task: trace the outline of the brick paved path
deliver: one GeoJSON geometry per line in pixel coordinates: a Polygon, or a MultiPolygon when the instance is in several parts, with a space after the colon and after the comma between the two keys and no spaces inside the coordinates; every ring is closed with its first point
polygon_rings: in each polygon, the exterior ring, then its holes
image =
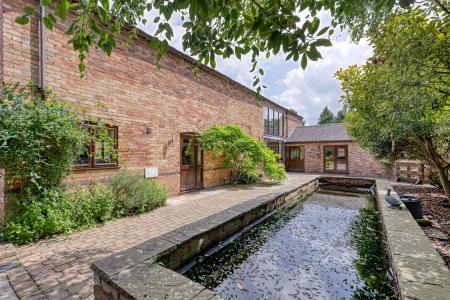
{"type": "Polygon", "coordinates": [[[17,248],[15,256],[0,261],[0,266],[9,263],[19,265],[8,271],[0,273],[0,277],[6,273],[7,279],[20,299],[68,299],[93,298],[93,273],[90,268],[91,263],[113,253],[124,250],[152,238],[237,204],[257,196],[273,191],[284,185],[299,184],[305,183],[317,177],[316,175],[300,174],[290,174],[288,180],[281,185],[257,185],[242,187],[225,187],[192,193],[170,198],[167,206],[139,216],[126,218],[109,222],[97,227],[69,235],[59,236],[17,248]]]}

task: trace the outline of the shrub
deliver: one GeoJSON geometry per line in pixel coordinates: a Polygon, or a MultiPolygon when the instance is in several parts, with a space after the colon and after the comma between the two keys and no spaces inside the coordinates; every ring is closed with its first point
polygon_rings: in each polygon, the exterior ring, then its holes
{"type": "Polygon", "coordinates": [[[165,205],[167,198],[167,191],[153,180],[146,179],[140,176],[131,175],[124,171],[119,173],[110,179],[109,184],[111,187],[114,200],[117,206],[117,213],[120,215],[127,215],[145,212],[161,206],[165,205]]]}
{"type": "Polygon", "coordinates": [[[58,233],[64,233],[70,231],[74,226],[72,219],[73,209],[73,203],[68,196],[67,192],[60,189],[52,189],[50,190],[43,190],[39,195],[33,194],[30,190],[26,190],[22,197],[13,196],[11,199],[17,207],[17,212],[12,215],[8,215],[7,220],[7,227],[3,230],[2,234],[5,239],[15,244],[21,244],[30,242],[58,233]]]}
{"type": "Polygon", "coordinates": [[[116,204],[113,198],[113,195],[110,187],[96,183],[89,188],[89,190],[77,189],[73,194],[74,208],[72,217],[77,227],[88,227],[96,224],[100,222],[104,222],[112,219],[114,212],[116,209],[116,204]]]}
{"type": "Polygon", "coordinates": [[[278,163],[279,155],[275,153],[263,143],[244,133],[241,128],[236,125],[220,126],[215,125],[203,133],[198,137],[198,141],[202,149],[211,151],[214,155],[223,157],[225,166],[232,169],[232,181],[235,183],[240,183],[244,184],[256,182],[262,174],[272,181],[281,181],[286,179],[286,172],[283,164],[278,163]]]}
{"type": "Polygon", "coordinates": [[[100,222],[104,222],[114,218],[148,211],[166,204],[167,194],[165,189],[152,180],[147,180],[139,176],[128,175],[125,171],[111,178],[109,185],[96,183],[89,187],[89,189],[78,188],[71,191],[66,191],[62,188],[51,188],[38,190],[26,189],[23,194],[12,194],[11,199],[15,208],[7,217],[7,226],[1,233],[0,237],[15,244],[22,244],[32,242],[55,234],[64,233],[92,226],[100,222]]]}
{"type": "Polygon", "coordinates": [[[31,93],[27,93],[23,90],[19,90],[17,86],[3,84],[0,88],[0,165],[5,169],[9,180],[20,179],[21,187],[39,189],[59,186],[64,178],[70,171],[74,161],[84,149],[88,137],[87,132],[83,127],[82,120],[65,105],[50,95],[45,101],[31,93]]]}

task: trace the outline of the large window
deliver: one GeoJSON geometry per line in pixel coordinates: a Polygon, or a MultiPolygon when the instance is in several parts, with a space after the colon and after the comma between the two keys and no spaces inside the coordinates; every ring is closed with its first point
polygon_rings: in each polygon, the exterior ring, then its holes
{"type": "Polygon", "coordinates": [[[284,133],[284,124],[283,120],[284,118],[284,114],[268,107],[264,107],[264,133],[268,135],[279,136],[284,136],[283,131],[284,133]]]}
{"type": "Polygon", "coordinates": [[[84,153],[76,160],[76,169],[105,168],[118,167],[117,153],[118,139],[118,128],[115,126],[104,126],[100,129],[94,124],[85,124],[90,134],[90,140],[86,146],[84,153]]]}

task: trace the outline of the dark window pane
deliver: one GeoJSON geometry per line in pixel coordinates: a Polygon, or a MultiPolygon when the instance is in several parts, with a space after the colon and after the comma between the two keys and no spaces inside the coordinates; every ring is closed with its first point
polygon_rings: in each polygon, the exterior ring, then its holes
{"type": "Polygon", "coordinates": [[[279,112],[275,111],[274,112],[274,135],[279,136],[279,112]]]}
{"type": "Polygon", "coordinates": [[[269,109],[268,107],[264,107],[264,133],[266,133],[266,135],[269,131],[269,109]]]}
{"type": "Polygon", "coordinates": [[[276,111],[272,110],[272,130],[271,134],[274,135],[275,135],[275,112],[276,111]]]}
{"type": "Polygon", "coordinates": [[[192,148],[191,150],[192,145],[190,141],[190,139],[184,138],[182,141],[182,164],[185,165],[193,165],[193,157],[192,148]]]}
{"type": "Polygon", "coordinates": [[[110,164],[116,164],[116,142],[117,138],[115,129],[107,129],[107,136],[101,136],[101,134],[97,134],[95,142],[95,165],[110,164]]]}
{"type": "Polygon", "coordinates": [[[269,125],[268,134],[272,134],[271,135],[273,134],[273,110],[271,109],[269,109],[269,125]]]}
{"type": "Polygon", "coordinates": [[[76,165],[89,165],[89,145],[86,145],[86,146],[83,152],[78,158],[76,161],[76,165]]]}
{"type": "Polygon", "coordinates": [[[280,136],[284,136],[284,114],[281,113],[280,116],[280,136]]]}

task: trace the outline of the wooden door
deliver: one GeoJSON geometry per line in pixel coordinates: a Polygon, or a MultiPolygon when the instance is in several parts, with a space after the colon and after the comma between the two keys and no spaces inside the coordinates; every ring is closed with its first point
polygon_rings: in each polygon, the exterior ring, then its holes
{"type": "Polygon", "coordinates": [[[188,133],[184,134],[181,134],[180,145],[181,158],[180,165],[181,191],[185,191],[197,189],[202,188],[203,184],[203,174],[202,163],[203,159],[202,152],[199,147],[194,134],[188,133]]]}
{"type": "Polygon", "coordinates": [[[329,173],[348,173],[348,149],[347,145],[325,145],[323,150],[324,162],[324,172],[329,173]]]}
{"type": "Polygon", "coordinates": [[[286,169],[289,171],[293,171],[304,172],[305,170],[305,163],[304,146],[287,146],[286,148],[285,161],[286,169]]]}

